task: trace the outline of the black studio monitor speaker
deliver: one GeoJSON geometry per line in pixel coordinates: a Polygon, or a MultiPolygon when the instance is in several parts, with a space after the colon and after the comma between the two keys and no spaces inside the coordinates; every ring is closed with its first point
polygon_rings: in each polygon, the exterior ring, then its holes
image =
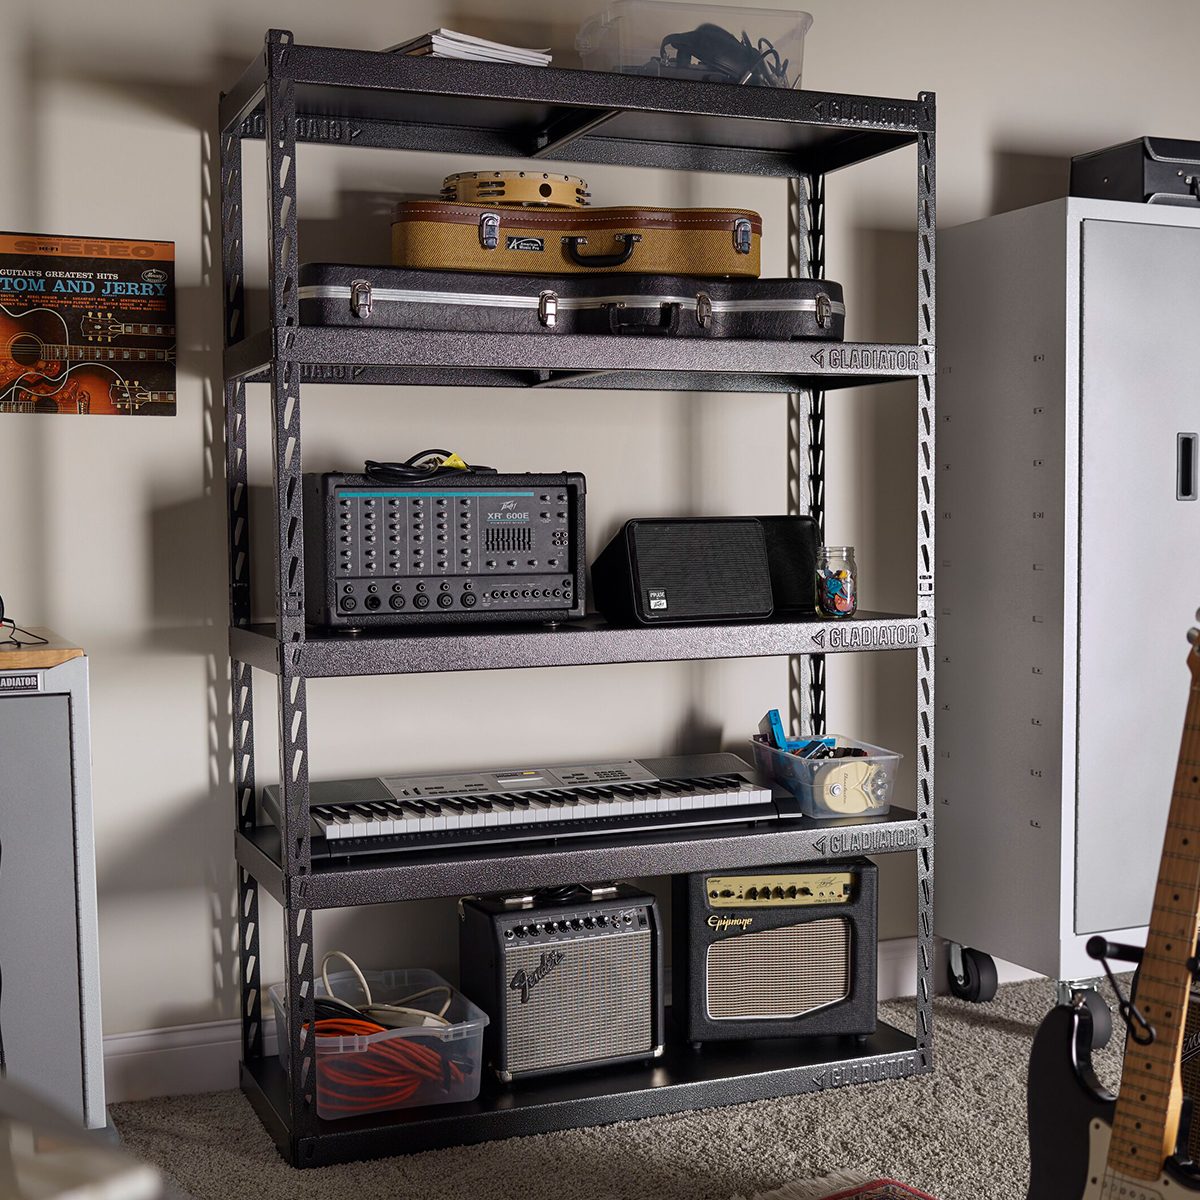
{"type": "Polygon", "coordinates": [[[622,623],[661,624],[763,620],[775,613],[797,612],[812,613],[815,607],[815,566],[819,537],[815,520],[806,516],[773,515],[756,517],[648,518],[628,520],[593,564],[592,577],[595,605],[608,619],[622,623]]]}
{"type": "Polygon", "coordinates": [[[623,623],[660,624],[762,620],[771,616],[774,609],[765,535],[761,523],[754,517],[714,517],[706,518],[645,518],[628,520],[594,562],[592,570],[594,600],[599,611],[610,620],[623,623]]]}

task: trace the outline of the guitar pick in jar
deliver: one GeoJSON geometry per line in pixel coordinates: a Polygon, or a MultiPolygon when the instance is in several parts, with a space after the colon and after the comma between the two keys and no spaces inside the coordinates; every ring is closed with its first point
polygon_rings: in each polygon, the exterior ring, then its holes
{"type": "Polygon", "coordinates": [[[857,608],[857,572],[853,546],[823,546],[818,551],[816,563],[816,589],[818,610],[822,615],[835,618],[852,616],[857,608]]]}

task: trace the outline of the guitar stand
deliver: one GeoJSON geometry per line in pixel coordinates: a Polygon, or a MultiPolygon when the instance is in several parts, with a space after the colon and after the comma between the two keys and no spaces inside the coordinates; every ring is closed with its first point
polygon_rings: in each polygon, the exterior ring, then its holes
{"type": "MultiPolygon", "coordinates": [[[[1127,1028],[1129,1035],[1137,1045],[1149,1046],[1156,1040],[1157,1034],[1154,1026],[1149,1023],[1133,1001],[1132,996],[1126,997],[1117,981],[1110,965],[1110,959],[1140,965],[1144,952],[1142,948],[1125,944],[1109,942],[1100,935],[1088,939],[1086,950],[1089,956],[1100,963],[1118,1001],[1118,1012],[1127,1028]]],[[[1195,955],[1188,961],[1188,967],[1195,982],[1200,964],[1195,955]]]]}

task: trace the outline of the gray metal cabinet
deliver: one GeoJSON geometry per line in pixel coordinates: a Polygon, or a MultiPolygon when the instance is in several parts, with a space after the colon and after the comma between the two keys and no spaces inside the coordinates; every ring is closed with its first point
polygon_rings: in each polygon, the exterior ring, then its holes
{"type": "Polygon", "coordinates": [[[0,973],[0,1026],[8,1077],[92,1129],[106,1125],[100,1004],[95,865],[91,800],[87,660],[82,651],[49,635],[49,644],[29,650],[0,645],[0,973]]]}
{"type": "Polygon", "coordinates": [[[939,717],[937,933],[1058,979],[1080,979],[1097,973],[1083,946],[1094,932],[1141,944],[1149,916],[1189,681],[1184,635],[1200,602],[1200,504],[1197,500],[1197,333],[1200,329],[1200,212],[1070,198],[945,231],[940,238],[939,592],[937,689],[939,717]]]}

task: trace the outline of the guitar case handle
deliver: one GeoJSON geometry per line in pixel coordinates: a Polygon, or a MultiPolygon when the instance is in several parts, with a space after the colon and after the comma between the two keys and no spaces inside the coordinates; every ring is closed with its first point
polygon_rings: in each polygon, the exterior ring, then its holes
{"type": "Polygon", "coordinates": [[[651,309],[630,308],[620,305],[609,305],[608,310],[610,331],[614,334],[629,333],[656,336],[674,336],[679,329],[680,305],[676,303],[667,303],[651,309]]]}
{"type": "Polygon", "coordinates": [[[563,241],[568,257],[577,265],[581,267],[601,269],[609,269],[622,265],[630,260],[636,243],[641,240],[638,234],[621,233],[616,235],[616,240],[623,243],[623,249],[619,252],[612,254],[581,255],[579,247],[587,244],[587,237],[575,236],[564,237],[563,241]]]}

